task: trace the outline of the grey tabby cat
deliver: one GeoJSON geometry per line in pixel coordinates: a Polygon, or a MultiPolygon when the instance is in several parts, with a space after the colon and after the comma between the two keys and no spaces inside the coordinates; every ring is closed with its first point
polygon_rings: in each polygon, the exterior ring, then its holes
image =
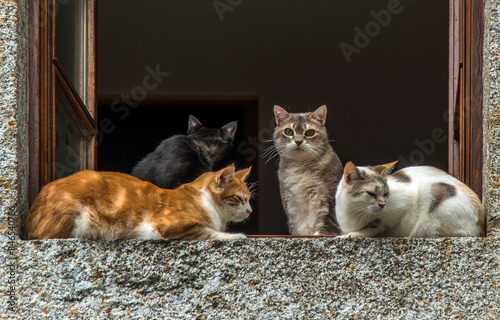
{"type": "Polygon", "coordinates": [[[289,113],[279,106],[274,106],[276,126],[273,138],[275,147],[280,156],[278,175],[283,206],[288,217],[289,230],[292,235],[339,235],[340,231],[335,214],[335,196],[338,184],[342,177],[343,169],[341,162],[329,143],[325,126],[327,111],[326,105],[319,107],[316,111],[308,113],[289,113]]]}

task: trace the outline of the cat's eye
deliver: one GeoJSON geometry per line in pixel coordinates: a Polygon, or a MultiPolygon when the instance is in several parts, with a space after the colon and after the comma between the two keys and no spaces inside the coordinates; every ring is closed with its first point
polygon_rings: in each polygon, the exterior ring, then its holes
{"type": "Polygon", "coordinates": [[[244,203],[243,199],[239,196],[236,195],[233,197],[243,204],[244,203]]]}
{"type": "Polygon", "coordinates": [[[288,128],[286,129],[285,129],[284,133],[286,134],[284,135],[291,136],[294,134],[294,133],[292,129],[288,128]]]}
{"type": "Polygon", "coordinates": [[[305,136],[310,137],[314,136],[315,132],[315,131],[316,130],[310,129],[305,132],[305,136]]]}
{"type": "Polygon", "coordinates": [[[376,197],[376,194],[372,192],[366,191],[367,194],[371,197],[376,197]]]}
{"type": "Polygon", "coordinates": [[[384,197],[387,197],[389,194],[389,192],[386,192],[384,195],[384,197]]]}

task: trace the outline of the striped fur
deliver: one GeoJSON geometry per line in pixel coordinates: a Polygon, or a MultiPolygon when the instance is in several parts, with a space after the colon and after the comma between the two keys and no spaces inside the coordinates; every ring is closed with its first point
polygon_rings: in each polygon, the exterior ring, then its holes
{"type": "Polygon", "coordinates": [[[278,175],[283,206],[288,218],[289,230],[292,235],[338,235],[340,231],[335,215],[335,196],[336,189],[342,175],[342,167],[341,162],[329,143],[325,125],[327,110],[326,106],[319,107],[316,111],[308,113],[289,113],[279,106],[275,106],[274,111],[277,125],[274,134],[274,145],[280,157],[278,175]]]}

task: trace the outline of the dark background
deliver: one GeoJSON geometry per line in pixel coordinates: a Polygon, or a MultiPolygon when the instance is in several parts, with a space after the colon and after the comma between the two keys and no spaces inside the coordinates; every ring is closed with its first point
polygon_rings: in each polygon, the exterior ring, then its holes
{"type": "MultiPolygon", "coordinates": [[[[140,85],[147,74],[146,67],[160,66],[161,71],[170,73],[149,95],[253,95],[258,97],[256,119],[245,117],[239,123],[255,129],[257,136],[238,136],[242,143],[256,137],[261,141],[252,149],[261,154],[273,127],[273,107],[276,103],[294,112],[312,111],[324,103],[328,106],[327,126],[333,146],[343,162],[352,161],[360,166],[391,162],[400,159],[439,167],[447,171],[447,142],[434,143],[434,150],[425,154],[415,141],[431,141],[433,130],[441,129],[447,132],[447,123],[442,119],[447,109],[448,53],[448,2],[431,0],[400,1],[401,13],[392,16],[389,24],[381,30],[359,54],[353,54],[351,63],[347,62],[340,48],[342,42],[354,45],[355,27],[363,28],[374,19],[370,12],[385,10],[391,1],[372,0],[328,1],[311,0],[244,1],[232,11],[225,12],[221,21],[211,1],[126,0],[118,2],[99,1],[98,13],[98,94],[103,95],[129,94],[140,85]]],[[[241,112],[236,108],[229,110],[215,106],[200,109],[195,106],[177,106],[167,103],[163,106],[152,107],[141,103],[126,120],[114,118],[115,131],[103,135],[103,141],[99,148],[99,169],[127,171],[146,153],[153,150],[157,143],[172,133],[185,133],[187,128],[187,114],[192,113],[208,126],[221,126],[234,119],[241,119],[241,112]]],[[[251,179],[259,182],[258,202],[254,204],[257,225],[246,230],[251,233],[270,234],[287,234],[286,218],[282,209],[276,174],[276,161],[251,159],[259,174],[251,179]]],[[[114,117],[111,111],[104,106],[99,109],[99,119],[114,117]]]]}
{"type": "MultiPolygon", "coordinates": [[[[245,129],[245,123],[242,109],[235,106],[217,106],[219,113],[217,119],[213,118],[213,110],[204,106],[168,106],[169,112],[165,113],[166,107],[155,105],[141,105],[131,111],[130,115],[122,120],[119,113],[114,113],[108,105],[100,105],[99,110],[99,119],[109,119],[115,128],[111,132],[104,134],[102,141],[98,146],[98,166],[101,171],[117,171],[130,173],[135,165],[158,146],[161,141],[175,134],[187,134],[189,113],[195,115],[204,126],[219,128],[232,121],[238,121],[238,128],[236,132],[235,141],[243,141],[245,129]]],[[[238,169],[251,165],[234,149],[232,153],[228,158],[228,165],[236,163],[238,169]]]]}

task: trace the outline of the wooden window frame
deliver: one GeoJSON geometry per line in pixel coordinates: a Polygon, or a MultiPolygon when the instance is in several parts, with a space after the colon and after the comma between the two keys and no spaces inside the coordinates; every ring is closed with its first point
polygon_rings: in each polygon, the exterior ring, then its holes
{"type": "Polygon", "coordinates": [[[56,179],[55,146],[55,123],[56,89],[60,91],[69,104],[71,110],[85,133],[90,137],[88,143],[88,169],[96,169],[97,160],[95,132],[97,127],[96,88],[95,82],[96,30],[96,0],[88,0],[87,43],[87,82],[86,103],[85,105],[56,57],[55,48],[56,17],[57,5],[56,0],[30,0],[29,21],[30,64],[29,141],[29,167],[30,173],[28,193],[29,205],[33,202],[41,188],[48,183],[56,179]]]}
{"type": "Polygon", "coordinates": [[[448,108],[449,126],[449,173],[471,187],[481,198],[482,194],[483,144],[483,81],[482,77],[483,61],[484,15],[484,5],[483,0],[450,0],[449,21],[449,104],[448,108]]]}

